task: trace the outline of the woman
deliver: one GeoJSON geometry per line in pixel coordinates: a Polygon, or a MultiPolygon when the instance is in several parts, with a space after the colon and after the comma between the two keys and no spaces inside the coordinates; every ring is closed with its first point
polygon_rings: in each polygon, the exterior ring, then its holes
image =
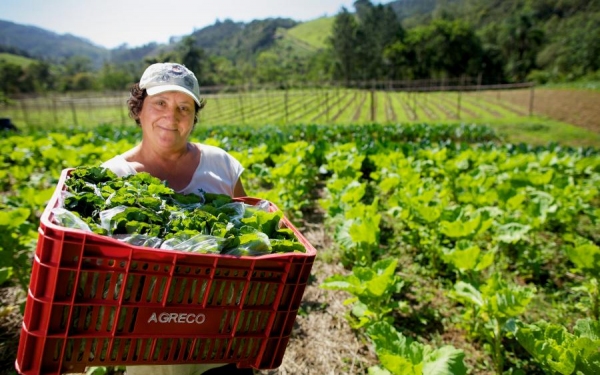
{"type": "Polygon", "coordinates": [[[142,141],[132,149],[105,162],[103,166],[112,170],[118,175],[122,176],[144,171],[166,182],[176,191],[186,194],[194,193],[198,194],[200,189],[212,193],[222,193],[235,197],[246,196],[240,177],[244,169],[239,162],[223,150],[217,147],[190,142],[189,138],[197,121],[199,111],[205,106],[205,100],[200,98],[198,81],[193,73],[182,65],[173,63],[157,63],[147,68],[140,81],[132,87],[128,105],[130,115],[142,129],[142,141]]]}
{"type": "MultiPolygon", "coordinates": [[[[164,181],[176,191],[185,194],[200,194],[201,191],[226,194],[234,197],[245,196],[245,191],[240,178],[243,168],[237,160],[220,148],[188,141],[197,121],[199,111],[205,106],[205,100],[200,98],[198,81],[193,73],[182,65],[174,63],[160,63],[152,65],[145,70],[140,81],[133,86],[128,100],[129,114],[142,129],[142,141],[132,149],[105,162],[103,166],[122,176],[144,171],[164,181]]],[[[180,375],[253,374],[252,369],[237,369],[235,365],[211,364],[186,364],[182,365],[129,366],[126,371],[127,375],[180,375]]]]}

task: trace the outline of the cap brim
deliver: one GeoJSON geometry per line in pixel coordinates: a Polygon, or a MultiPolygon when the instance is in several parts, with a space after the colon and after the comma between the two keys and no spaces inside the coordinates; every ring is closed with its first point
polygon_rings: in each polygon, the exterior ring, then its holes
{"type": "Polygon", "coordinates": [[[199,100],[191,91],[184,88],[178,85],[162,85],[153,87],[146,89],[148,95],[152,96],[161,93],[171,91],[175,91],[184,93],[188,95],[200,106],[201,104],[199,100]]]}

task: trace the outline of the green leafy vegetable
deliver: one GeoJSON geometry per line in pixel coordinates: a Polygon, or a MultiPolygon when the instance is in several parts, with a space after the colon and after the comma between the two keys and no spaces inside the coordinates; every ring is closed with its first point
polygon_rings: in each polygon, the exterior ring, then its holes
{"type": "Polygon", "coordinates": [[[128,242],[139,244],[153,244],[170,249],[240,255],[261,255],[276,252],[304,252],[305,248],[288,228],[279,228],[283,215],[282,211],[267,212],[234,200],[227,195],[207,193],[191,196],[178,194],[158,179],[146,173],[139,173],[121,178],[99,167],[81,167],[72,171],[66,183],[68,195],[64,200],[64,207],[72,216],[62,215],[59,224],[81,229],[86,222],[91,230],[100,234],[109,234],[128,242]],[[270,244],[272,237],[275,245],[270,244]]]}

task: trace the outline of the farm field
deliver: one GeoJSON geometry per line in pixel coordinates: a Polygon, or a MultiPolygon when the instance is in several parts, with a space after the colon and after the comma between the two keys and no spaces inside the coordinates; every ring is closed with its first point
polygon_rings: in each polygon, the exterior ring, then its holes
{"type": "MultiPolygon", "coordinates": [[[[598,91],[536,88],[533,92],[529,89],[513,90],[488,90],[465,92],[399,92],[346,89],[267,90],[242,93],[207,95],[207,105],[201,114],[201,125],[244,125],[248,126],[309,124],[428,123],[472,123],[492,126],[505,141],[545,144],[559,138],[564,144],[590,146],[600,144],[600,111],[596,105],[600,100],[598,91]]],[[[53,96],[24,99],[9,105],[0,106],[0,116],[9,118],[20,128],[33,129],[80,126],[87,127],[97,124],[118,125],[131,123],[125,105],[127,93],[114,93],[109,95],[53,96]]]]}
{"type": "MultiPolygon", "coordinates": [[[[529,90],[513,101],[497,97],[497,93],[393,93],[352,90],[306,91],[224,96],[210,100],[194,136],[197,140],[221,146],[236,156],[247,167],[244,178],[249,194],[271,200],[284,210],[319,252],[282,366],[277,370],[256,371],[260,374],[340,374],[397,374],[399,363],[417,368],[439,365],[449,367],[446,373],[495,374],[542,374],[560,366],[587,373],[597,365],[597,351],[572,351],[579,345],[598,345],[598,264],[587,260],[600,256],[600,192],[600,142],[593,127],[569,125],[583,110],[554,122],[541,112],[530,118],[525,103],[529,90]],[[551,342],[556,353],[571,353],[572,363],[559,356],[551,361],[535,349],[551,342]],[[409,346],[418,355],[412,358],[403,356],[409,346]],[[558,332],[565,340],[557,344],[552,332],[558,332]]],[[[78,126],[37,129],[27,126],[20,135],[3,134],[0,139],[2,202],[0,259],[3,278],[0,347],[1,369],[10,368],[14,362],[20,321],[18,288],[27,286],[29,253],[34,245],[40,211],[53,191],[61,168],[95,164],[131,147],[140,138],[136,127],[118,122],[98,126],[98,120],[78,118],[78,126]]]]}
{"type": "MultiPolygon", "coordinates": [[[[207,125],[229,124],[242,125],[259,125],[267,123],[276,125],[309,123],[324,124],[420,122],[435,121],[480,121],[528,116],[527,103],[519,105],[512,102],[498,100],[492,96],[481,93],[462,93],[458,92],[432,93],[375,91],[352,89],[306,89],[302,90],[271,90],[232,94],[206,95],[207,105],[202,114],[202,122],[207,125]]],[[[91,96],[87,98],[62,97],[25,99],[16,104],[2,108],[3,116],[12,118],[16,124],[29,127],[62,126],[95,123],[120,124],[128,121],[125,103],[127,94],[112,96],[91,96]]]]}
{"type": "MultiPolygon", "coordinates": [[[[600,132],[600,109],[598,105],[600,101],[600,92],[597,90],[587,90],[563,88],[562,89],[554,88],[548,89],[544,88],[536,90],[534,103],[533,104],[534,113],[542,115],[552,119],[576,125],[596,132],[600,132]]],[[[505,93],[500,93],[501,100],[505,100],[519,107],[523,107],[529,100],[527,94],[521,90],[510,90],[505,93]]],[[[487,93],[488,97],[493,93],[487,93]]],[[[498,93],[496,97],[498,101],[498,93]]]]}

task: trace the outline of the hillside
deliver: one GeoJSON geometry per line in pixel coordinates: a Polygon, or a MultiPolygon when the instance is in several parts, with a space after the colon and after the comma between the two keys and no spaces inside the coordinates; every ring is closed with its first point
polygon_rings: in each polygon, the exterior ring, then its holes
{"type": "Polygon", "coordinates": [[[255,20],[246,24],[242,23],[238,23],[228,20],[222,22],[218,21],[213,25],[198,30],[191,34],[196,40],[196,44],[210,54],[222,56],[234,61],[246,61],[254,58],[261,52],[269,49],[274,46],[279,34],[278,31],[281,29],[287,30],[295,26],[299,23],[291,19],[279,18],[269,18],[262,20],[255,20]]]}
{"type": "Polygon", "coordinates": [[[327,43],[327,38],[329,37],[334,20],[334,17],[322,17],[315,20],[304,22],[288,30],[285,35],[287,38],[294,39],[315,49],[322,49],[326,47],[327,43]]]}
{"type": "Polygon", "coordinates": [[[109,54],[107,49],[96,45],[85,39],[69,34],[65,34],[61,35],[44,29],[33,26],[23,25],[7,21],[0,20],[0,32],[1,38],[0,43],[4,45],[17,47],[34,57],[46,59],[52,61],[59,61],[67,56],[78,55],[89,56],[96,66],[100,66],[102,61],[106,60],[109,54]]]}
{"type": "Polygon", "coordinates": [[[4,61],[13,64],[21,66],[26,66],[37,60],[9,53],[1,52],[0,55],[0,61],[4,61]]]}

